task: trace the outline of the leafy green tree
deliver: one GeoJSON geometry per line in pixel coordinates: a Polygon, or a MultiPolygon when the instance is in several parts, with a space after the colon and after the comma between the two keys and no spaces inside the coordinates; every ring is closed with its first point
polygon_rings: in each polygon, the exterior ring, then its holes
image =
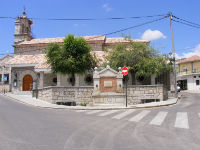
{"type": "Polygon", "coordinates": [[[73,86],[75,83],[75,74],[78,73],[80,74],[86,72],[84,71],[89,70],[95,66],[96,66],[96,62],[93,56],[90,54],[91,48],[87,42],[81,37],[74,37],[74,35],[69,34],[64,40],[63,44],[60,45],[56,43],[50,44],[50,45],[46,53],[47,59],[47,64],[48,62],[51,66],[53,72],[55,73],[70,74],[72,75],[72,79],[71,82],[73,86]]]}
{"type": "MultiPolygon", "coordinates": [[[[166,71],[171,69],[171,66],[167,63],[168,61],[168,57],[164,55],[162,55],[154,49],[150,47],[148,43],[140,43],[132,42],[130,39],[130,44],[127,45],[123,44],[119,44],[115,46],[110,50],[108,50],[108,55],[107,60],[109,60],[111,65],[115,70],[119,67],[127,66],[129,69],[130,74],[131,72],[132,79],[139,78],[147,79],[148,78],[152,75],[154,74],[158,75],[166,71]]],[[[132,80],[132,84],[134,84],[135,80],[132,80]]]]}

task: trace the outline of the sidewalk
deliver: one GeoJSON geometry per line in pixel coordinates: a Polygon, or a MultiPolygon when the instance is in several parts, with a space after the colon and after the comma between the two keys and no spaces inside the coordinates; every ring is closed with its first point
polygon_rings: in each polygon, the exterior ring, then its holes
{"type": "Polygon", "coordinates": [[[200,93],[200,90],[181,90],[181,93],[200,93]]]}
{"type": "Polygon", "coordinates": [[[86,109],[91,110],[97,110],[114,109],[131,109],[144,108],[148,108],[164,106],[172,105],[177,103],[178,102],[178,98],[175,98],[169,99],[165,101],[158,102],[154,102],[142,104],[132,105],[128,105],[128,107],[122,106],[102,105],[90,107],[91,106],[69,106],[53,104],[47,102],[34,98],[33,99],[31,95],[17,95],[9,93],[5,93],[7,94],[1,94],[1,95],[9,97],[22,103],[37,107],[45,108],[60,109],[67,109],[82,110],[86,109]]]}

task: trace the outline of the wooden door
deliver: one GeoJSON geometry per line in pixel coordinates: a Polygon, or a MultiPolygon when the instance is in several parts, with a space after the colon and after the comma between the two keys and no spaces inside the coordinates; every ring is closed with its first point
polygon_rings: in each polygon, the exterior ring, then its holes
{"type": "Polygon", "coordinates": [[[33,79],[31,75],[25,75],[23,79],[23,91],[31,91],[32,89],[33,79]]]}

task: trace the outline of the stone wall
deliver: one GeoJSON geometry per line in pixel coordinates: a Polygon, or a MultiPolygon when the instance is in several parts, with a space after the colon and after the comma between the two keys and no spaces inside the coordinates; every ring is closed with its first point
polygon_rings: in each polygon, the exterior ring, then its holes
{"type": "MultiPolygon", "coordinates": [[[[14,52],[16,54],[28,55],[41,54],[45,53],[45,50],[46,52],[49,46],[48,42],[46,45],[46,43],[42,44],[43,43],[39,44],[39,42],[36,46],[36,44],[32,45],[15,45],[14,52]]],[[[102,44],[103,43],[88,43],[91,47],[92,51],[103,51],[102,44]]]]}
{"type": "Polygon", "coordinates": [[[38,99],[52,103],[53,103],[53,98],[52,100],[53,95],[52,91],[53,91],[51,87],[47,88],[39,89],[38,92],[38,99]]]}
{"type": "Polygon", "coordinates": [[[92,51],[103,51],[103,43],[88,43],[91,47],[92,51]]]}
{"type": "Polygon", "coordinates": [[[15,46],[14,51],[15,54],[32,55],[37,54],[41,54],[45,53],[46,49],[48,48],[48,44],[38,44],[36,45],[25,45],[15,46]]]}
{"type": "Polygon", "coordinates": [[[157,100],[155,99],[162,101],[166,99],[167,99],[167,91],[165,87],[162,86],[164,85],[131,85],[133,86],[128,86],[127,90],[127,94],[128,104],[138,104],[142,102],[144,100],[157,100]]]}
{"type": "Polygon", "coordinates": [[[76,102],[76,104],[87,103],[91,102],[92,100],[92,96],[93,88],[92,86],[76,87],[59,87],[49,86],[51,87],[46,87],[42,89],[39,89],[38,96],[39,99],[42,100],[52,103],[63,102],[76,102]]]}
{"type": "MultiPolygon", "coordinates": [[[[92,97],[93,90],[93,86],[75,87],[61,87],[49,86],[51,87],[46,87],[42,89],[39,89],[38,96],[39,99],[42,100],[52,103],[63,102],[76,102],[76,104],[87,103],[93,102],[94,98],[94,96],[92,97]]],[[[167,92],[166,88],[161,85],[138,85],[136,86],[128,86],[127,92],[128,98],[128,103],[129,105],[138,104],[142,102],[142,100],[158,100],[162,101],[167,99],[167,92]]],[[[123,94],[122,92],[120,96],[119,102],[114,102],[117,104],[123,104],[125,101],[125,90],[123,94]]],[[[107,94],[106,91],[101,99],[103,98],[104,101],[100,102],[96,102],[95,104],[99,103],[109,104],[112,102],[107,102],[105,103],[105,99],[109,101],[108,97],[105,97],[107,94]]],[[[114,100],[114,97],[109,98],[113,100],[114,100]]],[[[120,94],[119,92],[117,96],[120,94]]],[[[97,98],[99,99],[98,95],[97,98]]],[[[112,104],[114,104],[113,101],[112,104]]]]}
{"type": "Polygon", "coordinates": [[[5,90],[5,92],[9,92],[10,90],[10,85],[8,84],[2,85],[4,84],[0,84],[0,93],[3,93],[5,90]]]}
{"type": "Polygon", "coordinates": [[[51,86],[55,86],[58,84],[55,82],[53,82],[53,79],[58,77],[57,76],[56,74],[48,73],[49,74],[44,74],[43,83],[44,88],[45,87],[51,86]]]}
{"type": "Polygon", "coordinates": [[[31,75],[33,79],[33,81],[37,81],[38,80],[38,76],[37,75],[34,71],[34,68],[32,67],[22,67],[24,68],[20,67],[22,68],[12,68],[11,82],[12,84],[11,83],[12,92],[22,91],[23,89],[23,79],[25,75],[31,75]],[[14,80],[17,80],[17,85],[15,88],[13,85],[14,80]]]}
{"type": "Polygon", "coordinates": [[[7,74],[11,73],[10,72],[10,70],[11,69],[7,68],[0,67],[0,74],[4,74],[2,73],[7,74]]]}

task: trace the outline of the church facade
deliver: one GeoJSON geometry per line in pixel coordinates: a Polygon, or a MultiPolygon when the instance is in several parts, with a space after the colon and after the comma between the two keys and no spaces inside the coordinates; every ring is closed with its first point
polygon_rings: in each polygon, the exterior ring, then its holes
{"type": "MultiPolygon", "coordinates": [[[[54,74],[51,70],[51,66],[45,62],[47,61],[45,53],[50,43],[55,43],[62,44],[64,39],[65,38],[54,38],[34,39],[31,34],[31,26],[33,22],[27,17],[24,11],[22,17],[17,17],[15,21],[14,46],[14,54],[11,59],[9,59],[6,63],[10,70],[10,80],[9,78],[10,91],[14,93],[24,93],[22,94],[28,93],[30,94],[32,90],[39,89],[44,89],[48,87],[71,87],[71,75],[65,75],[58,73],[54,74]]],[[[120,43],[124,44],[128,44],[130,41],[123,38],[108,38],[105,36],[82,36],[91,47],[91,53],[95,53],[97,57],[103,62],[107,54],[104,50],[113,46],[120,43]]],[[[84,74],[80,75],[81,74],[75,74],[75,86],[73,87],[90,88],[94,86],[93,79],[93,72],[88,71],[84,74]]],[[[164,78],[163,83],[169,87],[168,90],[170,89],[170,75],[168,74],[161,77],[164,78]]],[[[160,83],[158,77],[152,76],[148,83],[154,85],[160,83]]],[[[135,42],[149,43],[149,41],[139,40],[132,40],[135,42]]],[[[128,86],[132,84],[132,80],[130,75],[128,82],[128,86]]],[[[137,80],[135,83],[138,85],[141,83],[137,80]]]]}
{"type": "MultiPolygon", "coordinates": [[[[15,21],[14,46],[14,57],[7,62],[12,69],[11,82],[11,87],[12,91],[30,91],[36,86],[39,88],[50,86],[71,86],[69,77],[71,76],[59,74],[52,74],[50,65],[46,64],[46,59],[45,52],[48,47],[50,43],[63,43],[64,38],[54,38],[38,39],[34,39],[31,35],[31,25],[33,22],[27,18],[25,11],[21,17],[17,17],[15,21]]],[[[86,41],[92,48],[92,53],[95,53],[97,57],[103,60],[106,54],[104,49],[117,44],[122,43],[127,44],[129,41],[122,38],[108,38],[105,36],[82,36],[86,41]]],[[[93,74],[89,72],[84,75],[76,75],[75,86],[88,86],[92,84],[85,79],[93,74]]],[[[149,41],[139,40],[133,40],[136,42],[140,42],[149,43],[149,41]]]]}

